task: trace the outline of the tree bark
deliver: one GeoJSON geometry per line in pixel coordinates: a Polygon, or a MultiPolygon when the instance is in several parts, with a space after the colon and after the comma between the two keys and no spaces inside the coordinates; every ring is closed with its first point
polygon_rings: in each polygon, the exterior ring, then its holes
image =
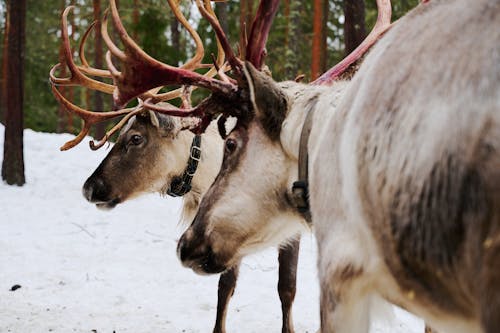
{"type": "MultiPolygon", "coordinates": [[[[73,113],[67,111],[66,116],[65,132],[70,133],[72,133],[74,129],[73,128],[73,113]]],[[[72,15],[71,14],[69,23],[71,28],[70,36],[70,40],[73,40],[76,28],[74,17],[76,16],[72,15]]],[[[75,91],[74,87],[70,86],[69,86],[67,90],[68,92],[68,98],[70,101],[74,101],[75,91]]],[[[71,0],[69,5],[74,6],[75,4],[75,0],[71,0]]]]}
{"type": "MultiPolygon", "coordinates": [[[[103,42],[101,34],[101,27],[98,23],[94,28],[95,33],[94,38],[95,55],[94,64],[96,68],[103,68],[103,42]]],[[[94,101],[93,110],[98,111],[104,111],[104,106],[102,93],[96,90],[94,93],[94,101]]],[[[97,139],[101,139],[105,134],[106,130],[107,122],[100,122],[95,125],[95,133],[94,137],[97,139]]],[[[93,0],[94,20],[100,20],[101,16],[101,0],[93,0]]]]}
{"type": "Polygon", "coordinates": [[[320,69],[320,74],[324,73],[328,68],[327,57],[328,59],[327,48],[327,37],[328,25],[327,27],[329,16],[329,1],[327,0],[323,0],[323,16],[321,42],[320,50],[321,48],[320,69]]]}
{"type": "Polygon", "coordinates": [[[287,29],[288,33],[288,40],[286,52],[285,75],[286,79],[292,80],[296,77],[299,72],[299,47],[301,40],[303,37],[303,33],[300,27],[300,14],[303,9],[303,4],[301,0],[289,0],[289,8],[287,29]]]}
{"type": "MultiPolygon", "coordinates": [[[[172,39],[172,46],[173,50],[183,50],[182,46],[181,45],[181,36],[180,31],[179,22],[175,15],[171,15],[170,26],[171,33],[172,39]]],[[[175,56],[175,61],[178,63],[175,63],[176,66],[179,65],[180,55],[178,54],[176,55],[175,56]]]]}
{"type": "Polygon", "coordinates": [[[23,105],[24,83],[24,57],[25,35],[26,0],[8,0],[9,20],[9,26],[7,50],[7,66],[6,79],[9,83],[6,87],[6,102],[7,107],[5,117],[5,127],[4,156],[2,166],[2,178],[10,185],[15,184],[20,186],[25,183],[23,151],[23,105]]]}
{"type": "Polygon", "coordinates": [[[217,2],[215,5],[215,11],[221,26],[221,27],[226,35],[227,36],[229,36],[228,15],[228,6],[226,2],[217,2]]]}
{"type": "MultiPolygon", "coordinates": [[[[61,134],[64,130],[64,122],[66,111],[62,104],[58,104],[56,132],[61,134]]],[[[66,63],[64,53],[64,47],[61,42],[59,49],[59,63],[61,64],[60,71],[60,77],[66,77],[67,73],[66,68],[67,70],[66,63]]],[[[63,12],[66,6],[66,0],[61,0],[61,13],[63,12]]],[[[61,94],[65,95],[65,87],[61,86],[59,89],[61,94]]]]}
{"type": "Polygon", "coordinates": [[[134,0],[133,3],[132,22],[133,22],[134,30],[132,33],[132,37],[137,43],[138,41],[138,34],[137,27],[139,23],[139,7],[138,0],[134,0]]]}
{"type": "Polygon", "coordinates": [[[284,7],[285,27],[285,50],[289,48],[289,44],[290,22],[290,0],[284,0],[284,7]]]}
{"type": "Polygon", "coordinates": [[[313,32],[312,45],[311,70],[311,80],[315,80],[320,75],[322,71],[321,67],[322,57],[321,46],[322,48],[322,41],[324,34],[323,30],[324,24],[325,14],[323,11],[323,2],[327,0],[314,0],[313,32]]]}
{"type": "MultiPolygon", "coordinates": [[[[62,104],[58,104],[57,118],[56,133],[63,133],[65,124],[66,112],[65,108],[62,104]]],[[[59,63],[61,64],[60,71],[60,77],[67,77],[67,68],[64,53],[64,48],[61,42],[59,49],[59,63]]],[[[61,0],[61,13],[63,12],[66,6],[66,0],[61,0]]],[[[66,90],[64,86],[60,86],[59,90],[64,96],[66,90]]]]}
{"type": "Polygon", "coordinates": [[[7,72],[7,47],[8,43],[9,21],[9,11],[8,7],[9,5],[9,1],[5,3],[7,4],[4,31],[4,36],[3,43],[1,67],[2,71],[2,75],[0,79],[1,80],[0,85],[0,121],[3,125],[5,123],[4,120],[6,109],[6,86],[7,78],[6,80],[7,72]]]}
{"type": "Polygon", "coordinates": [[[346,55],[350,53],[363,41],[366,36],[365,19],[365,4],[364,0],[344,0],[344,17],[345,15],[344,30],[345,52],[346,55]]]}

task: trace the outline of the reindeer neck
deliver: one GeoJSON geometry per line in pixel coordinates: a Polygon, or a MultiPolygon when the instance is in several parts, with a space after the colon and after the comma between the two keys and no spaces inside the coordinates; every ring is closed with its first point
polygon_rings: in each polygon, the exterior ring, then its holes
{"type": "Polygon", "coordinates": [[[312,120],[314,129],[314,123],[322,122],[332,116],[341,98],[343,92],[348,82],[346,81],[339,81],[330,86],[305,85],[292,82],[287,82],[282,84],[282,88],[287,92],[290,102],[289,110],[282,127],[280,138],[284,150],[294,164],[298,161],[300,141],[302,130],[307,113],[313,110],[315,113],[312,120]]]}

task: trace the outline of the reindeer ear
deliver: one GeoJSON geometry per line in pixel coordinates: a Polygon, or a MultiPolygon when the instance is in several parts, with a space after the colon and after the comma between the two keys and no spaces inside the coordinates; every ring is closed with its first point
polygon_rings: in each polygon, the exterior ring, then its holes
{"type": "Polygon", "coordinates": [[[160,114],[153,111],[148,111],[148,115],[151,123],[154,127],[156,127],[159,132],[161,136],[166,137],[175,138],[178,134],[182,128],[180,120],[175,117],[160,114]]]}
{"type": "Polygon", "coordinates": [[[150,120],[153,126],[155,126],[157,128],[161,127],[160,126],[158,118],[155,112],[150,110],[148,112],[150,120]]]}
{"type": "Polygon", "coordinates": [[[271,139],[275,140],[279,139],[282,124],[288,111],[288,101],[287,96],[284,91],[280,88],[270,76],[258,71],[250,62],[245,62],[244,69],[245,76],[248,83],[250,98],[256,116],[271,139]]]}

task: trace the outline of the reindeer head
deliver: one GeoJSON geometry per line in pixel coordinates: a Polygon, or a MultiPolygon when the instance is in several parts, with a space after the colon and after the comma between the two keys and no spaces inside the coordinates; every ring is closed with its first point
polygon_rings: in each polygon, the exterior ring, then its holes
{"type": "Polygon", "coordinates": [[[284,151],[280,141],[281,128],[292,102],[290,93],[293,88],[299,88],[299,84],[291,82],[279,85],[266,75],[256,70],[250,63],[245,63],[244,70],[248,91],[247,110],[244,117],[239,117],[237,124],[225,140],[223,162],[217,178],[203,198],[196,216],[192,224],[183,235],[179,242],[178,253],[181,260],[185,265],[200,273],[215,273],[220,272],[231,266],[247,254],[279,243],[303,230],[307,227],[301,216],[290,203],[288,190],[294,168],[290,158],[284,151]]]}
{"type": "MultiPolygon", "coordinates": [[[[378,1],[379,7],[383,7],[379,14],[378,24],[364,42],[347,58],[322,76],[310,86],[291,82],[277,83],[261,72],[248,62],[244,63],[245,101],[246,108],[241,115],[236,115],[238,123],[231,133],[226,137],[222,167],[215,181],[202,200],[197,214],[192,224],[183,235],[178,244],[178,254],[183,264],[200,273],[217,273],[231,267],[245,255],[273,245],[277,245],[309,227],[303,217],[291,202],[291,191],[293,182],[297,180],[298,142],[306,111],[314,106],[322,93],[330,95],[334,100],[340,98],[345,83],[333,83],[339,75],[365,52],[390,25],[390,2],[378,1]]],[[[321,107],[327,107],[332,100],[328,99],[321,107]]]]}
{"type": "MultiPolygon", "coordinates": [[[[116,104],[123,107],[132,97],[141,99],[140,108],[176,116],[199,118],[199,124],[188,129],[198,133],[203,132],[211,120],[218,116],[221,136],[225,137],[223,165],[215,182],[204,196],[194,221],[179,242],[178,252],[183,263],[198,272],[213,273],[224,271],[244,255],[272,244],[277,244],[307,227],[301,216],[289,202],[289,186],[296,173],[297,152],[288,146],[289,138],[283,138],[283,127],[289,126],[300,132],[301,119],[296,119],[287,124],[290,110],[308,106],[310,99],[304,92],[304,86],[291,82],[278,84],[260,71],[263,64],[264,48],[272,21],[278,6],[279,0],[261,1],[249,36],[245,63],[234,55],[222,30],[209,10],[209,1],[196,1],[201,13],[212,24],[231,71],[231,77],[227,76],[220,64],[213,65],[221,80],[216,80],[182,68],[174,68],[153,59],[143,52],[129,37],[122,26],[113,0],[110,0],[114,26],[118,30],[126,51],[121,51],[110,41],[103,22],[103,36],[110,50],[107,57],[108,71],[114,82],[113,96],[116,104]],[[181,108],[167,107],[156,104],[164,99],[156,94],[159,86],[177,84],[202,87],[210,90],[212,95],[193,108],[189,106],[181,108]],[[227,137],[223,125],[228,116],[236,117],[238,121],[235,127],[227,137]],[[118,71],[111,61],[111,54],[121,61],[122,70],[118,71]]],[[[379,12],[379,19],[373,31],[361,45],[348,57],[313,83],[320,85],[331,83],[342,71],[359,58],[390,25],[390,0],[377,0],[378,5],[386,8],[379,12]]],[[[124,109],[115,112],[117,116],[141,111],[124,109]]],[[[65,84],[64,79],[51,78],[54,84],[65,84]]],[[[69,105],[54,88],[60,103],[69,105]]],[[[308,90],[314,91],[328,88],[309,86],[308,90]]],[[[85,68],[75,67],[72,73],[85,68]]]]}
{"type": "MultiPolygon", "coordinates": [[[[112,208],[118,204],[144,193],[150,193],[154,192],[165,193],[174,178],[183,172],[190,153],[189,149],[192,139],[192,134],[181,130],[183,126],[181,118],[157,114],[150,110],[132,117],[122,130],[116,142],[113,147],[98,167],[86,181],[83,187],[84,197],[90,202],[95,203],[98,208],[112,208]]],[[[220,154],[210,149],[210,155],[204,163],[214,164],[213,169],[217,169],[220,164],[220,154]]],[[[215,177],[215,173],[205,172],[205,178],[215,177]]],[[[202,189],[196,189],[197,193],[202,189]]]]}

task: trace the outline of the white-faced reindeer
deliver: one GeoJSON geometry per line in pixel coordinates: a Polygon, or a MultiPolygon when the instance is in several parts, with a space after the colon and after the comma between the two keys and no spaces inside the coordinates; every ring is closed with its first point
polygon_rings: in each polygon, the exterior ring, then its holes
{"type": "Polygon", "coordinates": [[[244,66],[248,102],[236,112],[228,111],[239,118],[237,126],[227,138],[223,165],[216,180],[201,202],[197,216],[179,243],[179,255],[186,265],[209,272],[223,271],[241,256],[280,239],[280,235],[298,228],[299,214],[292,204],[294,181],[309,182],[311,213],[319,251],[318,265],[321,289],[321,331],[339,333],[368,332],[371,303],[381,297],[418,315],[442,332],[500,332],[500,2],[496,0],[435,0],[420,6],[400,20],[373,48],[350,83],[336,83],[330,88],[287,83],[277,84],[249,64],[244,66]],[[311,133],[308,139],[301,135],[302,127],[311,133]]]}
{"type": "MultiPolygon", "coordinates": [[[[106,157],[83,185],[83,196],[99,208],[110,209],[121,203],[145,193],[158,193],[183,197],[182,221],[191,222],[196,214],[200,200],[215,178],[220,168],[223,150],[223,141],[219,134],[218,122],[212,121],[202,137],[187,131],[182,131],[189,123],[180,118],[165,115],[139,107],[116,112],[100,113],[83,110],[64,98],[54,86],[55,95],[67,109],[83,118],[87,122],[79,136],[62,147],[63,150],[71,148],[80,142],[92,124],[119,115],[127,114],[127,118],[116,126],[98,143],[91,142],[91,149],[99,149],[113,133],[123,126],[117,141],[106,157]]],[[[300,241],[297,234],[289,240],[279,248],[279,272],[278,291],[282,305],[283,322],[282,333],[293,333],[292,306],[296,289],[296,273],[299,247],[300,241]]],[[[85,33],[80,46],[80,55],[82,66],[77,66],[73,59],[67,31],[67,16],[72,8],[68,7],[62,17],[62,40],[67,62],[72,74],[70,79],[60,79],[53,76],[59,64],[51,72],[51,81],[57,85],[77,84],[110,93],[114,86],[93,81],[87,75],[110,77],[110,72],[91,68],[84,57],[84,45],[93,25],[85,33]]],[[[225,320],[229,301],[234,292],[239,272],[239,262],[221,274],[219,282],[217,312],[213,333],[225,333],[225,320]]],[[[204,47],[199,42],[200,38],[183,17],[177,6],[170,3],[175,15],[192,35],[197,44],[197,51],[194,59],[186,63],[191,67],[204,67],[200,62],[204,47]]],[[[148,98],[152,97],[158,102],[180,97],[185,106],[189,105],[190,89],[159,94],[154,90],[149,93],[148,98]]],[[[219,52],[218,66],[223,66],[223,53],[219,52]]],[[[104,37],[108,42],[107,31],[104,25],[104,37]]],[[[111,5],[117,15],[115,4],[113,0],[111,5]]],[[[205,76],[214,75],[210,70],[205,76]]]]}

